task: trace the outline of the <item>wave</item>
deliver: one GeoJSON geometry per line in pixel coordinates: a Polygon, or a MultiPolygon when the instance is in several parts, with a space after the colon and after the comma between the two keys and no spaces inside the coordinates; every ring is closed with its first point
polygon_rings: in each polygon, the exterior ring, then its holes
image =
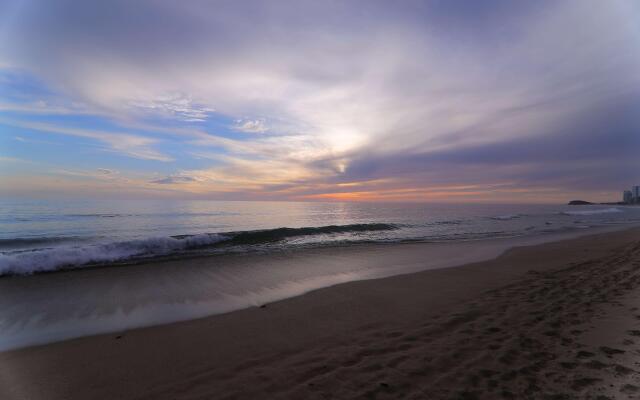
{"type": "Polygon", "coordinates": [[[107,213],[91,213],[87,214],[70,214],[62,215],[66,217],[85,218],[109,218],[126,217],[139,216],[139,214],[127,214],[107,213]]]}
{"type": "Polygon", "coordinates": [[[74,236],[61,237],[32,237],[20,238],[0,239],[0,249],[11,249],[31,247],[39,245],[50,245],[67,242],[73,242],[87,240],[90,238],[82,238],[74,236]]]}
{"type": "Polygon", "coordinates": [[[101,243],[78,246],[65,245],[54,248],[41,249],[13,254],[0,254],[0,275],[20,275],[37,273],[90,265],[102,264],[153,257],[164,256],[199,248],[204,248],[219,245],[245,245],[266,244],[283,240],[288,238],[300,236],[366,232],[397,229],[395,225],[378,223],[374,224],[333,225],[320,227],[280,228],[264,230],[217,233],[210,233],[141,239],[107,243],[101,243]]]}
{"type": "Polygon", "coordinates": [[[571,216],[575,216],[594,215],[601,214],[618,213],[623,212],[623,211],[617,208],[609,208],[605,209],[590,210],[570,211],[565,211],[560,214],[562,214],[571,216]]]}
{"type": "Polygon", "coordinates": [[[214,244],[226,239],[216,234],[203,234],[186,237],[181,239],[172,237],[143,239],[82,246],[68,246],[37,250],[15,254],[0,254],[0,275],[31,274],[37,272],[43,272],[84,265],[121,261],[138,257],[167,255],[177,251],[214,244]]]}
{"type": "Polygon", "coordinates": [[[463,223],[463,221],[461,220],[444,220],[442,221],[438,221],[432,222],[427,224],[427,226],[431,226],[448,225],[459,225],[463,223]]]}
{"type": "Polygon", "coordinates": [[[222,235],[227,236],[230,244],[245,245],[260,244],[278,241],[293,237],[303,236],[337,234],[340,233],[351,233],[392,230],[397,229],[396,225],[381,223],[372,223],[368,224],[332,225],[322,227],[280,228],[264,230],[233,232],[223,233],[222,235]]]}
{"type": "Polygon", "coordinates": [[[505,215],[490,217],[491,219],[496,220],[511,220],[520,218],[526,215],[522,214],[508,214],[506,215],[505,215]]]}

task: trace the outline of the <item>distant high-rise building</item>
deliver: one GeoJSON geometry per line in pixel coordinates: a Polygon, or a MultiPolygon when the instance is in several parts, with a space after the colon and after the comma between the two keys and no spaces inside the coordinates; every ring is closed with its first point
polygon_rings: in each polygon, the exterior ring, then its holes
{"type": "Polygon", "coordinates": [[[633,186],[632,189],[633,202],[637,202],[636,203],[640,202],[640,186],[633,186]]]}
{"type": "Polygon", "coordinates": [[[633,194],[631,191],[627,190],[626,189],[623,193],[623,202],[628,204],[633,202],[633,194]]]}

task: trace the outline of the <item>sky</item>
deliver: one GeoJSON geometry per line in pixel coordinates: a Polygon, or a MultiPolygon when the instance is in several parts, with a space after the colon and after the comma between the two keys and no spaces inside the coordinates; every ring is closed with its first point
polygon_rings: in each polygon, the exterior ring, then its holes
{"type": "Polygon", "coordinates": [[[618,201],[623,189],[640,183],[640,2],[634,0],[516,1],[405,0],[401,1],[225,1],[115,0],[106,2],[50,0],[0,0],[0,193],[7,198],[147,198],[253,200],[481,202],[565,202],[571,199],[618,201]]]}

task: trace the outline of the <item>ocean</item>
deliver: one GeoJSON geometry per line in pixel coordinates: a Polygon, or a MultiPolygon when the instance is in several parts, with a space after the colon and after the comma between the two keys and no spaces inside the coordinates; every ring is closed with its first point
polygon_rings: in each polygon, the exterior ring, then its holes
{"type": "Polygon", "coordinates": [[[86,268],[99,265],[136,263],[154,258],[178,258],[233,253],[270,252],[298,248],[324,246],[344,246],[369,242],[444,242],[542,235],[602,226],[629,224],[640,221],[640,208],[602,205],[588,206],[544,205],[474,205],[289,202],[173,201],[6,201],[0,202],[0,275],[30,274],[63,269],[86,268]]]}
{"type": "Polygon", "coordinates": [[[598,232],[617,230],[640,223],[640,207],[607,206],[519,205],[468,205],[278,202],[160,201],[3,201],[0,208],[0,351],[73,338],[199,318],[265,304],[341,283],[455,266],[494,258],[513,246],[531,245],[598,232]]]}

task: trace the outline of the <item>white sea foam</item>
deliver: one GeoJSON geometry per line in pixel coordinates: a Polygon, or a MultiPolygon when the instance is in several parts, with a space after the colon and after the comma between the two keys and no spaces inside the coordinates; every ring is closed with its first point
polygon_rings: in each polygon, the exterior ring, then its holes
{"type": "Polygon", "coordinates": [[[601,214],[618,213],[623,212],[623,211],[617,208],[608,208],[604,209],[588,210],[572,211],[568,211],[562,212],[562,214],[574,216],[585,215],[594,215],[601,214]]]}
{"type": "MultiPolygon", "coordinates": [[[[244,246],[273,243],[296,237],[392,230],[398,229],[395,225],[380,223],[365,224],[333,225],[316,227],[280,228],[260,230],[163,237],[83,245],[76,242],[72,245],[65,245],[52,248],[39,248],[31,250],[18,250],[20,244],[49,244],[59,241],[53,238],[21,239],[9,239],[4,241],[5,246],[14,249],[0,254],[0,276],[12,274],[28,274],[55,270],[68,267],[115,262],[138,257],[146,257],[167,255],[187,249],[212,245],[221,241],[228,241],[229,245],[244,246]]],[[[4,243],[0,240],[0,248],[4,243]]]]}
{"type": "Polygon", "coordinates": [[[201,234],[181,238],[169,237],[152,238],[81,246],[67,246],[10,254],[0,254],[0,275],[13,274],[29,274],[37,272],[51,271],[66,267],[97,263],[104,263],[125,260],[133,257],[166,255],[170,253],[195,247],[211,245],[229,238],[215,234],[201,234]]]}

